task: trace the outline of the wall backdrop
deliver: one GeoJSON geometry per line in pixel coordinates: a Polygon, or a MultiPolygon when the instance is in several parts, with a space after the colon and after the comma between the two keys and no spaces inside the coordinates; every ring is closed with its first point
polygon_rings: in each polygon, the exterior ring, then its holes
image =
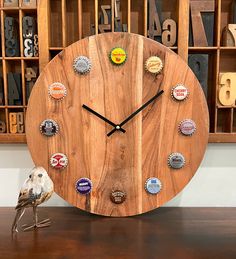
{"type": "MultiPolygon", "coordinates": [[[[168,203],[164,206],[185,207],[217,206],[224,207],[236,207],[236,144],[209,144],[203,162],[192,180],[182,192],[168,203]]],[[[30,170],[34,165],[28,150],[27,145],[10,145],[0,144],[0,206],[15,206],[17,201],[19,191],[23,183],[28,176],[30,170]]],[[[53,197],[43,206],[70,206],[70,205],[54,193],[53,197]]]]}

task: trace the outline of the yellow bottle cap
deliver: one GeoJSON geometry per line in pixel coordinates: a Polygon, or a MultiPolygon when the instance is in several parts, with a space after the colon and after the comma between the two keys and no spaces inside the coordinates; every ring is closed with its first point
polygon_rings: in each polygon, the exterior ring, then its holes
{"type": "Polygon", "coordinates": [[[114,48],[113,48],[110,53],[110,59],[112,63],[116,65],[120,65],[124,63],[125,63],[126,59],[127,59],[127,55],[126,51],[122,48],[118,47],[114,48]]]}

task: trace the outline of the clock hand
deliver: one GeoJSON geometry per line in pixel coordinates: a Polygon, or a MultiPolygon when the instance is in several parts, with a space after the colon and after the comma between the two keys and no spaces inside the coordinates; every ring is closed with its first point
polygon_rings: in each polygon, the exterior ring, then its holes
{"type": "MultiPolygon", "coordinates": [[[[128,117],[122,122],[117,126],[123,127],[122,126],[125,124],[141,111],[152,102],[162,94],[165,92],[162,90],[159,92],[148,101],[144,104],[137,110],[128,117]]],[[[117,130],[116,126],[113,130],[108,133],[107,136],[110,136],[117,130]]]]}
{"type": "Polygon", "coordinates": [[[109,120],[103,116],[98,113],[87,106],[83,104],[82,107],[88,111],[92,113],[109,124],[111,125],[118,130],[122,131],[123,133],[127,132],[125,130],[121,128],[121,126],[114,123],[109,120]]]}

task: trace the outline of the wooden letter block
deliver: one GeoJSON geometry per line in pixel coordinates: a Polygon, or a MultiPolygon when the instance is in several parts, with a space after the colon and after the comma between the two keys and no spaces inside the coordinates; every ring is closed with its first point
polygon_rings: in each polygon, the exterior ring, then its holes
{"type": "Polygon", "coordinates": [[[8,88],[8,104],[11,105],[21,105],[22,103],[22,96],[21,79],[21,74],[17,73],[9,73],[7,74],[8,88]]]}
{"type": "Polygon", "coordinates": [[[0,133],[5,133],[6,131],[6,125],[4,121],[0,121],[0,133]]]}
{"type": "Polygon", "coordinates": [[[23,112],[19,112],[15,115],[17,115],[17,132],[20,133],[24,133],[24,114],[23,112]]]}
{"type": "Polygon", "coordinates": [[[34,17],[30,16],[25,16],[24,18],[23,16],[22,25],[23,37],[26,38],[33,38],[35,33],[36,33],[36,22],[34,17]]]}
{"type": "Polygon", "coordinates": [[[213,35],[214,27],[214,18],[215,4],[214,0],[205,0],[201,1],[197,0],[191,0],[190,3],[191,17],[191,21],[190,26],[193,26],[189,29],[192,29],[192,33],[194,46],[200,46],[204,47],[210,45],[208,46],[213,46],[213,41],[214,33],[213,35]]]}
{"type": "Polygon", "coordinates": [[[12,17],[5,17],[4,22],[5,40],[5,48],[6,56],[11,57],[19,56],[20,55],[19,44],[18,29],[18,24],[16,20],[12,17]]]}
{"type": "Polygon", "coordinates": [[[115,19],[114,17],[115,21],[115,31],[117,32],[121,32],[122,30],[121,19],[120,15],[121,17],[120,10],[120,0],[115,0],[114,4],[115,6],[115,17],[114,15],[115,19]]]}
{"type": "Polygon", "coordinates": [[[236,104],[236,73],[221,73],[219,79],[219,101],[222,105],[227,106],[235,106],[236,104]]]}
{"type": "Polygon", "coordinates": [[[26,81],[33,81],[31,80],[36,79],[37,75],[37,73],[35,69],[30,67],[28,67],[27,69],[26,67],[25,74],[26,81]]]}
{"type": "Polygon", "coordinates": [[[37,77],[37,70],[38,69],[34,68],[28,67],[30,68],[26,68],[25,72],[26,84],[26,94],[27,100],[28,100],[33,87],[37,77]]]}
{"type": "Polygon", "coordinates": [[[17,132],[17,113],[9,113],[9,121],[10,129],[10,133],[16,134],[17,132]]]}
{"type": "Polygon", "coordinates": [[[23,112],[19,112],[15,113],[16,112],[12,113],[9,113],[9,121],[10,129],[10,133],[14,134],[19,133],[24,133],[24,114],[23,112]]]}
{"type": "Polygon", "coordinates": [[[102,13],[103,14],[99,13],[99,19],[100,21],[98,27],[99,32],[102,33],[106,32],[111,31],[111,19],[112,21],[111,15],[112,17],[111,12],[111,6],[109,5],[102,5],[101,7],[102,13]]]}
{"type": "Polygon", "coordinates": [[[111,11],[111,6],[109,5],[101,5],[101,8],[103,16],[103,22],[101,23],[105,24],[109,24],[109,20],[108,13],[109,12],[111,11]]]}
{"type": "Polygon", "coordinates": [[[39,56],[39,52],[38,41],[38,36],[36,33],[34,36],[34,56],[37,57],[39,56]]]}
{"type": "Polygon", "coordinates": [[[190,67],[196,76],[200,83],[203,89],[204,93],[207,99],[208,91],[208,55],[206,54],[191,54],[190,56],[189,54],[188,63],[189,67],[190,67]]]}
{"type": "Polygon", "coordinates": [[[114,12],[115,10],[114,20],[115,24],[114,29],[115,32],[128,32],[128,28],[127,24],[122,24],[122,14],[120,10],[120,0],[115,0],[114,5],[114,12]]]}
{"type": "Polygon", "coordinates": [[[18,7],[19,5],[18,0],[4,0],[4,7],[18,7]]]}
{"type": "Polygon", "coordinates": [[[236,24],[228,24],[228,25],[225,29],[224,27],[223,34],[223,45],[226,46],[231,47],[235,47],[236,45],[236,24]]]}
{"type": "Polygon", "coordinates": [[[109,24],[99,24],[98,28],[100,33],[104,33],[110,31],[111,29],[111,25],[109,24]]]}
{"type": "Polygon", "coordinates": [[[26,7],[35,8],[37,7],[37,0],[22,0],[22,7],[26,7]]]}
{"type": "Polygon", "coordinates": [[[161,42],[161,36],[162,32],[161,27],[161,16],[160,18],[161,12],[161,1],[157,1],[157,6],[156,4],[156,0],[149,0],[149,23],[148,36],[149,38],[154,39],[159,42],[161,42]]]}
{"type": "Polygon", "coordinates": [[[165,46],[170,47],[171,47],[175,45],[176,41],[177,30],[176,23],[175,21],[171,19],[168,19],[163,22],[163,25],[162,42],[165,46]]]}
{"type": "Polygon", "coordinates": [[[33,57],[34,53],[33,40],[31,39],[24,39],[24,56],[27,57],[33,57]]]}
{"type": "MultiPolygon", "coordinates": [[[[36,29],[36,22],[34,17],[28,16],[26,16],[24,17],[23,18],[22,24],[23,28],[22,27],[23,31],[24,51],[24,56],[27,57],[33,57],[35,51],[34,46],[35,40],[38,45],[37,39],[35,39],[36,29]]],[[[36,54],[38,54],[38,46],[36,46],[36,54]]]]}

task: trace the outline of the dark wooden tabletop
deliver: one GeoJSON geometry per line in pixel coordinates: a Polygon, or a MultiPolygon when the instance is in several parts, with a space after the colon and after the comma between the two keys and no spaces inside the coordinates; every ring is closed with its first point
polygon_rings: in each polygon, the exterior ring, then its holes
{"type": "MultiPolygon", "coordinates": [[[[0,258],[29,258],[33,259],[37,258],[48,259],[58,258],[62,259],[69,258],[89,258],[93,259],[120,258],[141,258],[150,259],[154,258],[173,259],[188,259],[197,258],[221,259],[236,258],[236,208],[160,208],[154,211],[140,216],[124,218],[114,218],[102,217],[88,214],[75,208],[39,208],[39,217],[43,219],[49,216],[53,222],[51,227],[29,232],[20,232],[12,236],[10,231],[15,212],[13,208],[0,208],[0,258]]],[[[26,214],[21,221],[22,224],[31,222],[32,212],[29,208],[26,214]]]]}

